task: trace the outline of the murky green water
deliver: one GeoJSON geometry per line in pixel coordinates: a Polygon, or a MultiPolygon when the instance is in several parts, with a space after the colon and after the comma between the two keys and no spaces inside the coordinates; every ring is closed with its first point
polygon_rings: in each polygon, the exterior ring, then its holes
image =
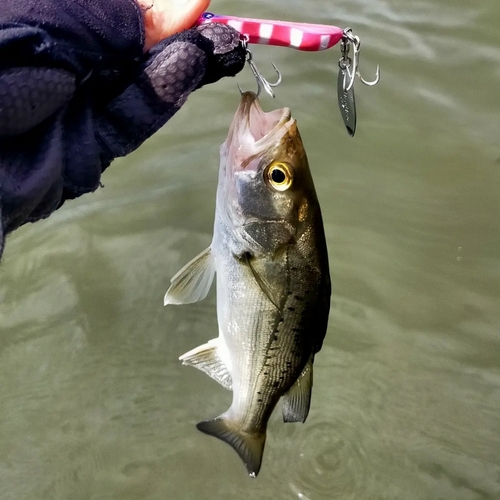
{"type": "MultiPolygon", "coordinates": [[[[67,205],[49,220],[23,228],[10,237],[0,275],[0,499],[9,500],[307,499],[312,500],[467,500],[500,498],[500,8],[498,0],[476,2],[371,0],[252,1],[250,5],[213,0],[214,11],[352,26],[363,42],[362,65],[368,79],[380,62],[383,82],[373,89],[357,86],[359,128],[355,139],[348,139],[338,114],[335,90],[337,49],[313,55],[284,49],[256,48],[254,57],[271,77],[270,59],[278,65],[285,76],[275,102],[263,98],[264,108],[290,105],[304,137],[324,214],[334,288],[330,324],[325,344],[317,358],[311,415],[305,425],[283,425],[278,411],[271,421],[262,472],[257,480],[250,480],[235,453],[226,445],[195,430],[195,423],[226,410],[231,395],[198,371],[180,365],[178,355],[216,336],[215,296],[192,306],[163,308],[162,300],[172,274],[210,243],[219,149],[239,100],[234,80],[225,81],[195,94],[177,117],[135,154],[115,164],[102,178],[106,188],[67,205]]],[[[247,86],[253,85],[248,69],[237,81],[247,86]]]]}

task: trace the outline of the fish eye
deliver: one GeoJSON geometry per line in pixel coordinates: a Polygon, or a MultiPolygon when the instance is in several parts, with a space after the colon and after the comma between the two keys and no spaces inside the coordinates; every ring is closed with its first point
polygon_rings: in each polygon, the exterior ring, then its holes
{"type": "Polygon", "coordinates": [[[290,168],[287,164],[279,162],[281,163],[273,163],[268,169],[267,174],[268,180],[271,185],[275,190],[280,191],[285,191],[291,187],[293,181],[291,172],[290,168]]]}

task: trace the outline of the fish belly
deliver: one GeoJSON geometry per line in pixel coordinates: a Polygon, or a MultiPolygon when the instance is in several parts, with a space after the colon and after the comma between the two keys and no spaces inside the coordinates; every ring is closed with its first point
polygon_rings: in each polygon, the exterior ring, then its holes
{"type": "Polygon", "coordinates": [[[233,394],[233,402],[226,414],[232,421],[238,421],[243,429],[250,431],[265,430],[269,417],[280,398],[296,380],[309,357],[310,352],[304,352],[302,343],[297,341],[301,335],[300,319],[302,315],[298,307],[291,311],[286,310],[286,314],[282,314],[261,289],[247,264],[233,255],[228,244],[212,245],[216,256],[217,284],[217,311],[220,335],[226,354],[230,359],[233,394]]]}

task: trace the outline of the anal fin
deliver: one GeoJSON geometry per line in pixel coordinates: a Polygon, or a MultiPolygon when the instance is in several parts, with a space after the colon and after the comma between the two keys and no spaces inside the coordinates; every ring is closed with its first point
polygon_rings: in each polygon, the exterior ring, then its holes
{"type": "Polygon", "coordinates": [[[204,372],[228,390],[232,390],[232,377],[227,367],[219,355],[218,351],[219,339],[213,339],[206,343],[186,353],[179,358],[183,364],[192,366],[204,372]]]}
{"type": "Polygon", "coordinates": [[[305,422],[309,413],[313,380],[313,359],[312,355],[299,377],[294,384],[283,397],[283,410],[282,408],[284,422],[305,422]]]}

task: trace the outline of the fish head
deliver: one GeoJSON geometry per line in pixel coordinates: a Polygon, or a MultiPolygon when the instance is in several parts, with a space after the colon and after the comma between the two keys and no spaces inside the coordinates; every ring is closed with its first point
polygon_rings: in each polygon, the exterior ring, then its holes
{"type": "Polygon", "coordinates": [[[310,208],[318,205],[305,150],[295,121],[288,107],[268,112],[263,111],[256,94],[244,92],[232,123],[227,138],[221,147],[221,164],[218,194],[218,209],[225,224],[236,237],[243,251],[258,255],[272,253],[298,238],[312,216],[310,208]]]}

